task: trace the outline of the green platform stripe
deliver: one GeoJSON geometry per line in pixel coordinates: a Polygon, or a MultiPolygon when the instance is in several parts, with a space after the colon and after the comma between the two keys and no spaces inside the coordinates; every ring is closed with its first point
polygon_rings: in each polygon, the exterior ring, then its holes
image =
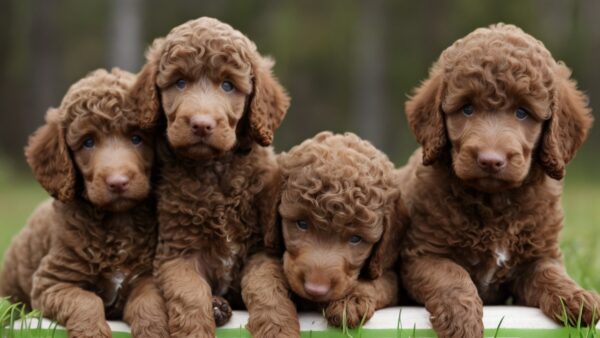
{"type": "MultiPolygon", "coordinates": [[[[411,329],[405,328],[400,330],[392,329],[367,329],[359,330],[350,330],[347,335],[340,330],[330,329],[322,331],[302,332],[301,338],[410,338],[437,338],[435,332],[431,329],[411,329]]],[[[559,338],[580,337],[575,328],[544,329],[518,329],[502,328],[498,331],[497,338],[559,338]]],[[[67,331],[61,329],[57,329],[52,336],[53,331],[45,329],[34,329],[21,332],[16,328],[9,338],[42,338],[46,337],[63,338],[68,338],[67,331]]],[[[244,329],[217,329],[217,338],[251,338],[250,332],[244,329]]],[[[131,338],[130,334],[125,332],[113,332],[113,338],[131,338]]],[[[485,338],[493,338],[496,332],[496,329],[485,329],[485,338]]],[[[583,332],[584,334],[588,331],[584,328],[583,332]]],[[[10,332],[4,332],[4,336],[10,332]]]]}

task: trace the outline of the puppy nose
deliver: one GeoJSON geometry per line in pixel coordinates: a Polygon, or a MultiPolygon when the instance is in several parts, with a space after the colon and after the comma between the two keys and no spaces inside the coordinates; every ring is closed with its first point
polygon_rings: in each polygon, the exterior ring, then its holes
{"type": "Polygon", "coordinates": [[[328,294],[330,290],[330,285],[317,283],[309,282],[305,282],[304,285],[304,289],[306,293],[314,297],[322,297],[328,294]]]}
{"type": "Polygon", "coordinates": [[[195,115],[190,119],[190,123],[193,133],[199,136],[203,137],[211,135],[213,131],[216,126],[216,121],[212,117],[204,115],[195,115]]]}
{"type": "Polygon", "coordinates": [[[129,181],[129,177],[128,177],[124,175],[111,175],[107,177],[106,182],[111,192],[120,193],[124,192],[127,188],[129,181]]]}
{"type": "Polygon", "coordinates": [[[498,173],[506,167],[507,161],[506,156],[497,152],[493,151],[483,151],[478,154],[477,162],[481,169],[487,172],[492,173],[498,173]]]}

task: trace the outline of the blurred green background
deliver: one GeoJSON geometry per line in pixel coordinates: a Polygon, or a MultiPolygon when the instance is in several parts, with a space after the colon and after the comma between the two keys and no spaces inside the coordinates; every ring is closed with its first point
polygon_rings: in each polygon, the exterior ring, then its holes
{"type": "MultiPolygon", "coordinates": [[[[453,1],[363,0],[294,1],[278,0],[221,0],[209,1],[187,0],[0,0],[0,258],[11,238],[22,226],[35,205],[48,196],[33,179],[24,161],[22,150],[30,133],[41,124],[47,107],[57,105],[70,84],[96,68],[118,66],[137,73],[144,61],[143,51],[154,38],[167,34],[172,27],[199,16],[212,16],[229,23],[255,41],[262,53],[273,56],[277,62],[275,72],[293,98],[291,108],[276,136],[276,150],[286,150],[321,130],[352,131],[369,140],[386,152],[397,165],[402,165],[416,146],[405,120],[403,104],[411,89],[427,76],[428,68],[444,48],[476,28],[498,22],[514,23],[544,42],[556,59],[564,60],[573,70],[573,76],[590,98],[592,107],[597,107],[600,100],[600,19],[600,0],[459,0],[453,1]]],[[[600,128],[595,128],[568,171],[564,201],[567,218],[562,240],[569,271],[584,286],[600,289],[600,155],[600,128]]]]}

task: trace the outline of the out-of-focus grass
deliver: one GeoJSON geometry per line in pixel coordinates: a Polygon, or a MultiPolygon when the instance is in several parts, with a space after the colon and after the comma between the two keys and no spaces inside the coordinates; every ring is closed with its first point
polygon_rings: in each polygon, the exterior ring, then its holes
{"type": "MultiPolygon", "coordinates": [[[[585,288],[592,288],[600,291],[600,180],[587,181],[575,170],[570,170],[567,176],[565,191],[563,195],[563,205],[565,209],[566,217],[564,229],[561,235],[561,241],[568,273],[585,288]]],[[[27,172],[23,173],[17,172],[0,160],[0,261],[12,237],[24,226],[29,215],[37,205],[48,197],[47,193],[34,180],[27,172]]]]}
{"type": "Polygon", "coordinates": [[[25,224],[27,219],[36,206],[42,201],[48,198],[48,195],[41,187],[27,172],[23,173],[19,173],[5,162],[0,161],[0,263],[12,238],[25,224]]]}
{"type": "Polygon", "coordinates": [[[580,181],[571,182],[567,181],[563,198],[563,203],[566,217],[561,237],[561,244],[568,273],[585,288],[600,291],[600,181],[587,183],[580,181]]]}

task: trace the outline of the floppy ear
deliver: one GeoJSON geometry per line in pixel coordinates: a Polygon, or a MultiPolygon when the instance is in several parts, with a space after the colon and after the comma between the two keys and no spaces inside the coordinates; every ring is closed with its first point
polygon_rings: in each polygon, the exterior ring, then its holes
{"type": "Polygon", "coordinates": [[[261,58],[254,66],[253,91],[249,107],[248,117],[250,129],[250,137],[263,146],[269,146],[272,142],[274,133],[281,123],[290,105],[290,99],[285,90],[274,76],[271,70],[274,64],[273,60],[266,58],[261,58]]]}
{"type": "Polygon", "coordinates": [[[406,102],[405,107],[408,122],[418,142],[423,148],[423,164],[428,165],[433,164],[441,155],[447,143],[443,114],[441,107],[442,83],[443,83],[441,70],[440,72],[435,65],[430,72],[429,78],[422,83],[419,87],[414,90],[414,95],[406,102]]]}
{"type": "Polygon", "coordinates": [[[25,149],[26,160],[32,169],[35,177],[49,194],[55,198],[63,202],[71,201],[75,196],[75,181],[76,179],[75,168],[70,156],[65,137],[65,132],[60,125],[59,109],[52,108],[47,111],[46,118],[46,124],[38,129],[29,139],[28,144],[25,149]]]}
{"type": "Polygon", "coordinates": [[[278,209],[280,203],[281,185],[282,179],[280,170],[278,169],[259,200],[260,218],[264,233],[264,244],[267,250],[271,251],[278,254],[283,250],[283,244],[280,220],[278,209]]]}
{"type": "Polygon", "coordinates": [[[591,110],[588,106],[588,100],[587,96],[576,88],[576,83],[570,79],[570,71],[564,64],[559,63],[557,67],[557,76],[558,80],[555,104],[550,120],[546,122],[545,130],[542,138],[541,149],[539,158],[542,166],[548,175],[553,178],[559,180],[564,177],[566,164],[572,160],[576,152],[585,140],[593,122],[593,118],[591,114],[591,110]]]}
{"type": "Polygon", "coordinates": [[[164,38],[154,39],[154,41],[146,54],[147,62],[137,76],[136,81],[131,90],[131,96],[133,97],[135,105],[140,112],[139,119],[140,126],[144,129],[154,127],[157,123],[162,112],[161,108],[160,93],[156,83],[159,63],[163,52],[164,44],[164,38]]]}
{"type": "Polygon", "coordinates": [[[397,197],[393,199],[393,203],[389,206],[389,210],[386,214],[384,219],[383,232],[380,241],[373,247],[368,264],[368,276],[372,279],[377,279],[383,274],[384,270],[391,268],[396,261],[400,251],[399,248],[400,240],[408,223],[408,219],[406,210],[399,193],[397,197]]]}

